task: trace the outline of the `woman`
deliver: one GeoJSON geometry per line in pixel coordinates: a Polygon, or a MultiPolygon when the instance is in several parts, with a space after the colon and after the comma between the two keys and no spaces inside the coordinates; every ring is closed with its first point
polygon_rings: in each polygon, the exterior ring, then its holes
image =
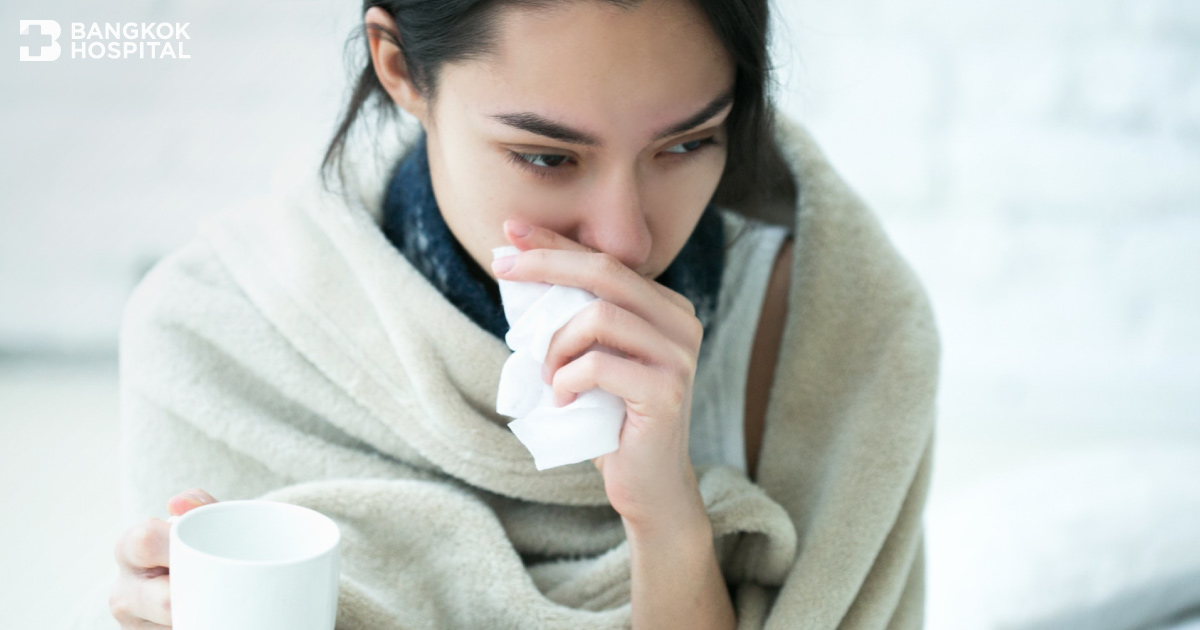
{"type": "Polygon", "coordinates": [[[767,4],[689,0],[401,1],[366,1],[364,19],[370,56],[323,166],[342,175],[336,194],[301,186],[206,222],[198,239],[159,264],[131,298],[122,330],[122,396],[127,510],[142,517],[116,544],[120,574],[110,593],[110,613],[124,628],[170,626],[167,524],[151,514],[166,501],[173,515],[220,498],[259,497],[308,505],[337,519],[345,537],[338,627],[920,628],[923,596],[921,514],[927,492],[938,347],[925,295],[871,217],[794,123],[773,120],[767,97],[767,4]],[[627,412],[618,450],[581,464],[539,472],[494,409],[499,368],[508,354],[496,278],[581,286],[600,298],[553,335],[544,376],[560,405],[597,386],[624,398],[627,412]],[[382,126],[382,162],[348,145],[358,114],[372,100],[404,110],[420,129],[382,126]],[[489,250],[508,243],[522,253],[492,263],[489,250]],[[487,566],[485,581],[459,569],[487,566]]]}

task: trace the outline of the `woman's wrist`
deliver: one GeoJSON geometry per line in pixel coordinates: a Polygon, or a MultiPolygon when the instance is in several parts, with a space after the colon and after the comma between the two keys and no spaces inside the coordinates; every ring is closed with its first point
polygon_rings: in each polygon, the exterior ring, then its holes
{"type": "Polygon", "coordinates": [[[627,538],[631,545],[652,545],[661,544],[671,541],[687,541],[694,543],[706,541],[711,544],[712,536],[712,526],[701,500],[694,503],[689,502],[688,507],[676,509],[658,516],[650,516],[637,519],[621,516],[627,538]]]}
{"type": "Polygon", "coordinates": [[[677,628],[691,630],[711,628],[729,630],[736,626],[736,620],[728,590],[721,573],[713,541],[711,524],[705,513],[699,520],[693,519],[673,527],[637,527],[625,522],[631,557],[631,596],[633,629],[638,630],[643,628],[664,629],[677,628]]]}
{"type": "Polygon", "coordinates": [[[688,463],[678,474],[677,483],[669,484],[675,490],[661,491],[658,497],[641,497],[636,501],[630,501],[617,511],[621,516],[628,538],[652,539],[674,536],[684,533],[703,534],[711,538],[711,526],[693,467],[688,463]]]}

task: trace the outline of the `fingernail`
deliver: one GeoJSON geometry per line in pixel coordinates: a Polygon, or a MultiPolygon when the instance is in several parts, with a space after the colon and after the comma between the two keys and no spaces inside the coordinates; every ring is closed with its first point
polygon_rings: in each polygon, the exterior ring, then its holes
{"type": "Polygon", "coordinates": [[[510,270],[513,266],[515,262],[515,256],[506,256],[497,259],[492,262],[492,268],[495,273],[504,273],[510,270]]]}
{"type": "Polygon", "coordinates": [[[531,227],[528,225],[522,222],[514,220],[509,220],[509,229],[515,236],[522,237],[529,235],[531,232],[531,227]]]}
{"type": "Polygon", "coordinates": [[[194,491],[189,491],[184,493],[185,498],[186,497],[195,503],[202,504],[208,503],[208,498],[198,492],[194,491]]]}

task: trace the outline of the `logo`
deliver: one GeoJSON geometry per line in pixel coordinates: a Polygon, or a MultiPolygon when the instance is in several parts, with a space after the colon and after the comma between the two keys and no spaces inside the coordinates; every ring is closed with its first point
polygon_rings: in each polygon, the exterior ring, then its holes
{"type": "Polygon", "coordinates": [[[57,40],[61,34],[61,26],[55,20],[20,20],[20,34],[25,37],[22,41],[34,41],[32,46],[22,45],[20,49],[20,61],[53,61],[59,58],[62,49],[57,40]]]}
{"type": "MultiPolygon", "coordinates": [[[[70,59],[94,60],[99,59],[191,59],[185,50],[185,43],[191,38],[187,30],[191,23],[135,23],[86,23],[72,22],[70,26],[70,59]]],[[[55,61],[62,55],[63,46],[58,42],[63,33],[59,22],[52,20],[19,20],[21,38],[20,61],[55,61]]]]}

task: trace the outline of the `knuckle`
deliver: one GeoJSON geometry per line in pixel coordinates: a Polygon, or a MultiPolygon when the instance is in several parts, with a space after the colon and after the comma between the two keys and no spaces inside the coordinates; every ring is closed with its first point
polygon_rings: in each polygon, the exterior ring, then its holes
{"type": "Polygon", "coordinates": [[[683,389],[683,395],[685,399],[694,388],[694,381],[696,369],[696,362],[691,362],[686,365],[680,379],[680,382],[683,389]]]}
{"type": "Polygon", "coordinates": [[[696,316],[696,308],[694,303],[686,297],[676,293],[678,297],[677,300],[685,311],[693,318],[696,316]]]}
{"type": "Polygon", "coordinates": [[[681,293],[662,284],[657,284],[657,287],[670,302],[678,306],[684,311],[694,316],[696,312],[695,304],[687,297],[681,293]]]}
{"type": "Polygon", "coordinates": [[[593,350],[586,353],[583,358],[584,365],[587,375],[594,380],[599,374],[602,368],[602,365],[605,359],[605,353],[598,350],[593,350]]]}
{"type": "MultiPolygon", "coordinates": [[[[155,604],[158,610],[162,612],[164,617],[169,617],[171,610],[171,604],[169,592],[169,589],[164,588],[155,598],[155,604]]],[[[164,575],[164,581],[166,578],[164,575]]]]}
{"type": "Polygon", "coordinates": [[[565,381],[569,376],[573,368],[575,368],[575,363],[565,365],[554,369],[550,379],[550,387],[557,392],[564,386],[565,381]]]}
{"type": "Polygon", "coordinates": [[[699,319],[695,317],[693,312],[693,316],[688,319],[689,332],[689,338],[692,347],[699,348],[703,340],[704,332],[704,325],[699,319]]]}
{"type": "Polygon", "coordinates": [[[117,581],[109,592],[108,601],[109,610],[113,618],[123,623],[128,620],[132,619],[132,609],[129,598],[125,591],[121,587],[121,582],[117,581]]]}
{"type": "Polygon", "coordinates": [[[688,388],[685,381],[687,375],[682,373],[685,370],[681,368],[677,370],[668,370],[663,389],[663,394],[665,402],[673,409],[683,404],[687,395],[688,388]]]}
{"type": "Polygon", "coordinates": [[[669,372],[672,381],[690,382],[690,375],[697,360],[697,354],[691,350],[689,345],[671,339],[666,345],[666,350],[668,357],[665,365],[669,372]]]}
{"type": "Polygon", "coordinates": [[[593,256],[593,264],[598,274],[607,276],[617,273],[623,268],[623,264],[613,256],[605,252],[599,252],[593,256]]]}
{"type": "Polygon", "coordinates": [[[686,348],[675,345],[677,356],[676,360],[677,368],[675,379],[683,384],[691,381],[695,370],[696,360],[695,356],[686,348]]]}
{"type": "Polygon", "coordinates": [[[684,389],[678,382],[673,380],[665,389],[666,400],[672,409],[677,408],[682,405],[685,395],[684,389]]]}
{"type": "Polygon", "coordinates": [[[551,334],[547,343],[545,356],[542,360],[543,365],[550,365],[553,356],[555,355],[556,347],[562,340],[565,336],[566,329],[571,323],[570,319],[569,321],[551,334]]]}
{"type": "Polygon", "coordinates": [[[618,318],[618,307],[614,304],[606,300],[595,300],[590,307],[590,315],[594,326],[598,326],[615,322],[618,318]]]}
{"type": "Polygon", "coordinates": [[[159,533],[153,526],[152,521],[148,519],[137,524],[128,531],[126,538],[126,561],[141,567],[147,567],[151,566],[155,551],[159,545],[159,533]]]}
{"type": "Polygon", "coordinates": [[[132,554],[132,559],[141,560],[145,559],[148,555],[153,543],[153,534],[148,522],[142,522],[135,526],[131,529],[128,537],[129,548],[132,554]]]}

